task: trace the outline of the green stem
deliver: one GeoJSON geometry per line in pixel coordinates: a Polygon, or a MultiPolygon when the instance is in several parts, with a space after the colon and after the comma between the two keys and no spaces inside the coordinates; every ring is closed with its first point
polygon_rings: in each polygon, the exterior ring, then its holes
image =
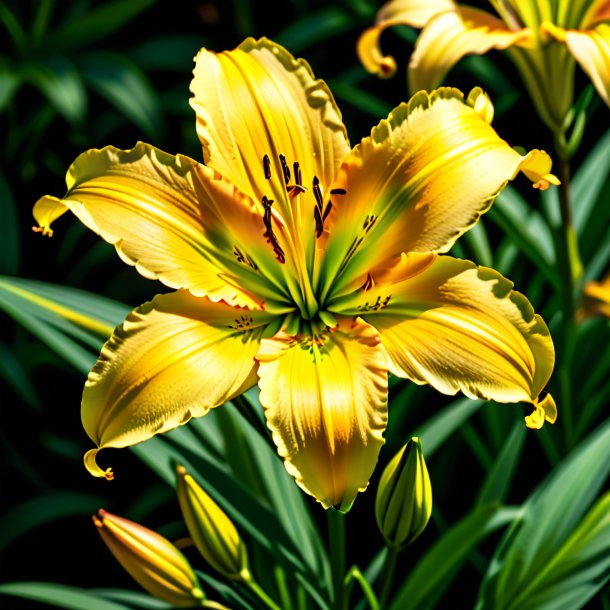
{"type": "Polygon", "coordinates": [[[346,610],[346,603],[344,580],[346,570],[345,553],[345,514],[335,509],[331,508],[327,510],[328,521],[329,539],[333,588],[333,610],[346,610]]]}
{"type": "Polygon", "coordinates": [[[561,294],[563,314],[563,320],[562,329],[563,333],[561,351],[558,363],[558,376],[561,411],[563,422],[564,438],[566,451],[570,449],[572,442],[573,419],[572,412],[571,368],[574,348],[576,324],[575,320],[576,308],[575,298],[576,286],[582,272],[582,267],[578,250],[578,243],[576,233],[573,225],[571,191],[571,179],[568,155],[562,145],[563,138],[556,134],[555,145],[559,159],[558,166],[558,172],[561,183],[559,190],[560,210],[562,223],[559,232],[557,260],[561,277],[561,294]]]}
{"type": "Polygon", "coordinates": [[[244,584],[248,586],[250,590],[254,593],[272,610],[282,610],[266,593],[254,580],[251,576],[243,580],[244,584]]]}
{"type": "Polygon", "coordinates": [[[347,593],[348,602],[352,587],[352,579],[359,583],[371,610],[380,610],[380,606],[376,596],[371,586],[358,567],[354,565],[349,570],[344,582],[347,593]]]}
{"type": "Polygon", "coordinates": [[[382,570],[383,578],[379,602],[380,608],[385,608],[391,592],[393,578],[399,552],[397,548],[388,548],[384,563],[384,566],[382,570]]]}

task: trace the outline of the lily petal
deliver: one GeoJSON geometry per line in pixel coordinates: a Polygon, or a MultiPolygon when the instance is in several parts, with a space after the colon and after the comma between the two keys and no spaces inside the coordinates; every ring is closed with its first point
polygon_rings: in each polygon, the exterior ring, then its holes
{"type": "Polygon", "coordinates": [[[259,373],[260,400],[275,442],[289,472],[306,492],[314,496],[325,508],[335,506],[347,512],[358,492],[366,488],[384,441],[383,436],[387,420],[387,372],[386,357],[373,328],[361,321],[342,319],[336,328],[325,330],[314,337],[292,337],[282,334],[270,339],[263,339],[257,358],[260,362],[259,373]]]}
{"type": "Polygon", "coordinates": [[[416,28],[423,28],[430,19],[441,12],[455,9],[455,3],[451,0],[392,0],[381,7],[377,14],[375,26],[364,31],[357,42],[357,51],[360,59],[366,70],[384,78],[393,75],[396,69],[396,63],[393,57],[384,55],[380,46],[380,38],[382,33],[386,28],[396,25],[406,25],[416,28]]]}
{"type": "Polygon", "coordinates": [[[88,151],[79,156],[69,169],[67,176],[68,191],[63,200],[47,196],[37,202],[33,212],[44,233],[50,233],[50,223],[69,209],[87,226],[115,246],[122,259],[148,278],[158,279],[171,288],[188,288],[193,294],[252,308],[260,308],[263,300],[286,299],[287,289],[279,284],[273,269],[278,267],[272,250],[266,242],[262,207],[241,193],[211,169],[181,155],[175,157],[146,144],[138,143],[133,149],[125,151],[111,147],[88,151]]]}
{"type": "MultiPolygon", "coordinates": [[[[295,58],[284,48],[265,38],[258,40],[248,38],[234,50],[217,53],[202,49],[197,56],[191,90],[193,96],[190,102],[197,115],[197,131],[202,144],[205,162],[231,181],[242,191],[259,201],[265,196],[274,201],[277,209],[285,221],[294,225],[291,200],[287,195],[286,183],[295,184],[294,161],[299,163],[304,187],[310,189],[315,175],[324,187],[330,184],[342,160],[350,150],[346,130],[331,92],[322,80],[316,80],[307,62],[295,58]],[[290,176],[286,181],[280,155],[284,156],[290,176]],[[264,160],[265,154],[269,160],[268,165],[264,160]]],[[[303,215],[310,229],[309,235],[313,235],[313,206],[315,202],[311,194],[311,205],[303,215]]]]}
{"type": "Polygon", "coordinates": [[[361,316],[378,330],[390,360],[389,371],[420,384],[428,383],[444,394],[454,394],[459,391],[472,398],[492,399],[501,402],[530,401],[536,408],[549,406],[548,420],[554,420],[556,414],[550,400],[538,402],[538,397],[549,379],[554,365],[554,348],[548,329],[524,296],[512,290],[513,284],[494,270],[477,266],[472,262],[443,256],[430,263],[429,259],[420,273],[412,274],[413,265],[404,267],[406,279],[401,280],[396,275],[385,283],[378,283],[367,291],[360,290],[328,307],[333,313],[361,316]]]}
{"type": "MultiPolygon", "coordinates": [[[[257,382],[255,357],[265,325],[273,318],[265,312],[244,310],[193,296],[186,289],[175,293],[160,295],[132,312],[104,346],[98,361],[90,373],[84,390],[82,404],[82,421],[86,432],[99,448],[130,446],[186,423],[190,418],[204,415],[209,409],[225,402],[257,382]]],[[[92,475],[112,478],[111,471],[102,471],[95,462],[97,448],[85,455],[85,462],[92,475]]]]}
{"type": "Polygon", "coordinates": [[[474,89],[466,100],[457,89],[441,88],[429,94],[421,91],[406,104],[401,104],[356,147],[341,168],[332,190],[339,189],[346,194],[334,197],[322,270],[323,296],[330,291],[336,296],[358,281],[362,284],[368,272],[406,252],[447,252],[460,235],[470,228],[489,207],[501,189],[521,170],[541,188],[558,180],[550,175],[551,159],[545,152],[533,151],[523,157],[501,139],[488,123],[493,115],[493,107],[488,97],[479,89],[474,89]]]}
{"type": "Polygon", "coordinates": [[[531,37],[531,32],[527,29],[512,30],[500,19],[482,10],[461,6],[452,11],[448,11],[438,14],[429,21],[418,37],[409,65],[409,90],[415,92],[421,89],[431,89],[439,85],[448,71],[463,57],[469,54],[484,54],[492,49],[504,49],[516,44],[527,44],[531,37]]]}
{"type": "Polygon", "coordinates": [[[606,104],[610,106],[610,23],[601,23],[591,30],[566,30],[545,22],[545,30],[557,40],[565,43],[568,49],[581,67],[590,78],[597,91],[606,104]]]}

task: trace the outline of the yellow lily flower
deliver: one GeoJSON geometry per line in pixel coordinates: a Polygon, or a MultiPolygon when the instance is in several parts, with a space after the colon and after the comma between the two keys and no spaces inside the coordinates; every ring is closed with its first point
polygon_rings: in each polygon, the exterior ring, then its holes
{"type": "Polygon", "coordinates": [[[600,0],[489,0],[500,18],[485,11],[448,0],[391,0],[378,11],[375,26],[363,32],[358,44],[358,52],[365,69],[383,76],[389,76],[397,69],[393,57],[383,55],[379,43],[381,32],[388,27],[401,24],[423,29],[418,39],[409,63],[409,85],[411,90],[430,89],[438,85],[452,66],[467,54],[483,54],[492,49],[507,50],[519,70],[542,119],[554,131],[562,131],[573,100],[573,80],[575,61],[586,72],[603,100],[610,106],[610,1],[600,0]]]}
{"type": "Polygon", "coordinates": [[[387,420],[387,372],[454,394],[535,405],[533,426],[556,419],[551,397],[537,401],[553,370],[554,350],[546,325],[512,283],[494,271],[443,255],[458,237],[474,225],[506,183],[521,171],[542,189],[552,180],[550,156],[538,150],[522,156],[499,137],[489,124],[494,109],[486,95],[477,88],[466,98],[454,88],[419,93],[394,111],[351,150],[339,110],[325,82],[315,79],[308,64],[267,39],[248,39],[232,51],[216,53],[204,49],[198,54],[191,88],[205,165],[181,155],[173,156],[142,143],[127,152],[110,147],[81,154],[67,172],[68,191],[63,200],[48,196],[38,201],[33,211],[43,233],[67,209],[116,248],[119,256],[147,277],[179,290],[158,296],[132,312],[107,342],[83,389],[82,418],[85,430],[97,446],[84,457],[91,474],[112,479],[112,471],[99,468],[95,456],[100,448],[129,446],[203,415],[256,383],[277,450],[299,485],[325,506],[348,510],[357,493],[365,489],[378,457],[387,420]]]}

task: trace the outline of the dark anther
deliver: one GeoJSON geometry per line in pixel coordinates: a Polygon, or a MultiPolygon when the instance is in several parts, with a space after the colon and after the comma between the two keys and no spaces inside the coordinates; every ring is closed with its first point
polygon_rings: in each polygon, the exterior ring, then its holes
{"type": "Polygon", "coordinates": [[[326,206],[326,207],[322,216],[322,220],[325,221],[329,214],[332,208],[332,203],[329,199],[329,201],[326,206]]]}
{"type": "Polygon", "coordinates": [[[314,175],[313,182],[313,190],[317,205],[321,212],[323,203],[323,198],[321,190],[319,184],[319,180],[316,175],[315,177],[314,175]]]}
{"type": "Polygon", "coordinates": [[[282,168],[286,185],[288,185],[291,176],[290,171],[285,157],[282,153],[281,155],[280,153],[279,158],[282,168]]]}
{"type": "Polygon", "coordinates": [[[373,279],[370,273],[367,273],[367,277],[365,282],[364,283],[361,287],[362,291],[367,291],[371,289],[373,287],[374,283],[373,279]]]}
{"type": "Polygon", "coordinates": [[[345,189],[341,188],[335,188],[330,191],[330,194],[335,195],[346,195],[347,193],[347,191],[345,189]]]}
{"type": "Polygon", "coordinates": [[[293,165],[294,176],[295,182],[296,185],[301,186],[302,184],[302,177],[299,162],[294,162],[293,165]]]}
{"type": "Polygon", "coordinates": [[[319,207],[315,205],[314,210],[314,216],[316,227],[316,236],[317,238],[321,237],[324,228],[323,223],[323,219],[319,207]]]}
{"type": "Polygon", "coordinates": [[[265,179],[270,179],[271,175],[270,161],[269,157],[266,153],[263,158],[264,175],[265,179]]]}
{"type": "Polygon", "coordinates": [[[285,263],[285,255],[274,233],[272,225],[272,221],[271,208],[273,201],[264,196],[263,195],[262,202],[264,209],[263,221],[266,231],[264,235],[267,240],[272,246],[277,259],[281,263],[285,263]]]}

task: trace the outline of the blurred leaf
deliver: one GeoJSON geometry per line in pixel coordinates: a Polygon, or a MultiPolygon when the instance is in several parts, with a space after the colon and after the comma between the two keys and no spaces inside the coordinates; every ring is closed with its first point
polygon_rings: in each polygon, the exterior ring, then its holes
{"type": "Polygon", "coordinates": [[[184,73],[185,77],[189,74],[195,56],[201,48],[210,45],[212,42],[201,36],[183,35],[171,35],[167,36],[158,36],[141,44],[128,54],[139,68],[145,71],[156,70],[173,70],[184,73]]]}
{"type": "Polygon", "coordinates": [[[121,55],[104,52],[92,52],[79,57],[78,64],[83,77],[86,83],[114,106],[128,119],[133,122],[151,139],[156,141],[162,139],[164,128],[164,121],[160,105],[159,97],[146,77],[136,65],[121,55]]]}
{"type": "Polygon", "coordinates": [[[489,267],[493,266],[493,257],[486,228],[482,219],[477,224],[464,234],[463,238],[471,249],[474,255],[474,259],[477,264],[489,267]]]}
{"type": "Polygon", "coordinates": [[[479,493],[476,503],[477,507],[488,505],[503,503],[505,499],[514,475],[515,470],[520,458],[526,434],[526,426],[520,421],[514,425],[511,433],[504,444],[503,448],[492,469],[489,473],[479,493]]]}
{"type": "Polygon", "coordinates": [[[12,387],[25,403],[33,407],[38,411],[40,410],[40,402],[31,380],[21,362],[9,348],[6,344],[0,341],[0,378],[3,378],[8,385],[12,387]]]}
{"type": "Polygon", "coordinates": [[[554,261],[554,253],[552,236],[549,228],[540,214],[536,211],[530,208],[516,190],[509,185],[502,192],[495,201],[487,216],[497,224],[535,265],[542,274],[557,288],[559,282],[554,261]]]}
{"type": "Polygon", "coordinates": [[[19,22],[19,20],[11,11],[6,3],[2,2],[0,4],[0,22],[4,27],[16,49],[23,49],[27,42],[24,30],[19,22]]]}
{"type": "Polygon", "coordinates": [[[40,63],[28,63],[24,65],[21,74],[22,78],[40,90],[57,112],[74,125],[84,122],[87,102],[86,92],[80,75],[75,67],[66,57],[55,56],[47,59],[40,63]]]}
{"type": "MultiPolygon", "coordinates": [[[[532,594],[530,587],[555,559],[569,539],[578,528],[578,524],[603,485],[610,470],[610,420],[607,420],[563,461],[531,495],[523,506],[522,514],[505,535],[500,544],[485,576],[480,591],[477,609],[512,610],[528,608],[528,595],[532,594]]],[[[582,570],[588,590],[601,586],[599,579],[591,580],[586,576],[589,565],[575,563],[570,567],[574,574],[582,570]]],[[[579,606],[569,606],[570,610],[577,610],[579,606]]]]}
{"type": "Polygon", "coordinates": [[[482,400],[474,400],[467,398],[463,398],[455,401],[448,405],[417,428],[415,432],[412,436],[419,436],[422,440],[422,446],[427,459],[442,445],[444,441],[460,427],[467,419],[486,402],[482,400]]]}
{"type": "MultiPolygon", "coordinates": [[[[91,589],[90,592],[92,595],[112,601],[122,602],[128,604],[130,609],[133,607],[146,610],[171,610],[175,607],[144,592],[126,590],[128,589],[91,589]]],[[[94,607],[90,610],[96,610],[94,607]]]]}
{"type": "Polygon", "coordinates": [[[93,594],[85,589],[52,583],[38,582],[15,582],[0,584],[0,594],[11,595],[70,610],[132,610],[127,606],[103,599],[93,594]]]}
{"type": "Polygon", "coordinates": [[[511,522],[519,513],[518,508],[499,506],[486,506],[472,512],[451,528],[433,545],[427,551],[407,577],[394,597],[389,610],[403,610],[407,608],[416,608],[422,610],[433,607],[450,583],[452,578],[474,548],[489,535],[511,522]]]}
{"type": "MultiPolygon", "coordinates": [[[[14,200],[9,185],[0,171],[0,273],[11,274],[16,274],[19,266],[19,224],[14,200]]],[[[2,86],[0,82],[0,91],[2,86]]]]}
{"type": "Polygon", "coordinates": [[[100,505],[100,497],[70,491],[54,491],[42,496],[31,499],[17,505],[0,519],[0,551],[20,537],[33,529],[60,519],[75,516],[81,516],[95,513],[100,505]]]}
{"type": "Polygon", "coordinates": [[[600,197],[603,186],[610,176],[610,136],[610,129],[599,140],[589,153],[575,174],[572,183],[574,225],[579,236],[586,232],[587,226],[590,222],[598,223],[600,218],[596,214],[596,206],[605,206],[607,202],[607,197],[600,197]]]}
{"type": "Polygon", "coordinates": [[[298,55],[320,43],[357,27],[358,23],[344,10],[338,7],[330,6],[310,14],[289,25],[273,36],[275,41],[289,49],[291,53],[298,55]]]}
{"type": "Polygon", "coordinates": [[[385,101],[353,85],[337,80],[329,80],[328,84],[332,92],[336,98],[351,105],[355,108],[372,116],[377,120],[387,117],[392,109],[391,105],[385,101]]]}
{"type": "Polygon", "coordinates": [[[14,94],[17,90],[21,82],[20,76],[15,69],[8,65],[7,61],[2,57],[0,57],[0,114],[10,102],[14,94]]]}
{"type": "Polygon", "coordinates": [[[52,34],[46,39],[46,45],[50,48],[66,50],[73,50],[84,46],[88,46],[97,41],[113,34],[124,25],[132,20],[145,10],[154,4],[156,0],[116,0],[111,2],[106,1],[97,8],[88,11],[76,18],[70,20],[64,25],[54,30],[52,34]]]}

